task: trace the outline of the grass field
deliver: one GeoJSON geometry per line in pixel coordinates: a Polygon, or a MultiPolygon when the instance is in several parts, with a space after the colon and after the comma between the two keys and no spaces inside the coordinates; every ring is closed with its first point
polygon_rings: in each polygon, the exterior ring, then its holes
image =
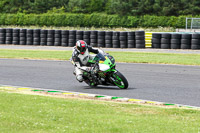
{"type": "MultiPolygon", "coordinates": [[[[200,54],[182,54],[166,53],[162,53],[134,52],[113,52],[105,51],[107,52],[112,55],[113,55],[116,61],[119,62],[138,63],[144,63],[163,64],[171,64],[190,65],[200,65],[200,54]]],[[[57,60],[69,60],[71,56],[72,52],[73,51],[66,51],[40,50],[14,50],[4,49],[0,49],[0,58],[9,58],[28,59],[38,59],[57,60]]]]}
{"type": "Polygon", "coordinates": [[[190,109],[166,108],[132,104],[122,103],[116,103],[107,101],[89,100],[84,100],[69,98],[59,98],[42,96],[34,95],[29,95],[6,92],[7,91],[0,90],[0,102],[1,100],[0,109],[0,132],[7,133],[28,133],[26,132],[35,133],[60,133],[64,132],[71,133],[132,133],[136,132],[139,133],[167,133],[171,132],[176,133],[198,133],[200,130],[200,110],[190,109]]]}
{"type": "MultiPolygon", "coordinates": [[[[117,103],[106,101],[69,98],[59,98],[43,96],[19,94],[8,91],[0,90],[0,132],[5,133],[28,133],[26,132],[35,133],[60,133],[64,132],[71,133],[145,133],[167,133],[171,132],[180,133],[196,133],[200,132],[200,110],[192,109],[172,108],[168,108],[134,104],[122,103],[117,103]]],[[[114,56],[117,62],[149,63],[173,64],[192,65],[200,65],[200,54],[176,54],[133,52],[108,52],[114,56]]],[[[34,59],[63,60],[68,60],[71,56],[72,51],[34,50],[16,50],[0,49],[0,58],[34,59]]]]}

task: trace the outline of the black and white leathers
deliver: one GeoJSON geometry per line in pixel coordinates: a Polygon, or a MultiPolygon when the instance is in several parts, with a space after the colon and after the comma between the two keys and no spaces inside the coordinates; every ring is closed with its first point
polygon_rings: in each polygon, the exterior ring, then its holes
{"type": "Polygon", "coordinates": [[[76,64],[75,71],[74,71],[76,75],[77,80],[81,82],[82,80],[83,82],[82,73],[83,75],[83,70],[90,70],[90,67],[91,69],[89,62],[88,64],[88,60],[90,60],[94,58],[95,57],[89,54],[91,52],[97,54],[100,52],[103,53],[103,51],[99,49],[91,48],[93,47],[88,46],[88,47],[84,53],[85,54],[80,54],[77,50],[75,46],[73,49],[72,58],[75,64],[76,64]]]}
{"type": "Polygon", "coordinates": [[[76,49],[76,47],[73,48],[72,58],[74,62],[75,62],[78,67],[86,66],[90,65],[88,63],[88,60],[93,58],[93,56],[89,54],[91,52],[97,54],[99,53],[100,49],[95,49],[89,46],[88,47],[86,50],[83,55],[79,53],[76,49]]]}

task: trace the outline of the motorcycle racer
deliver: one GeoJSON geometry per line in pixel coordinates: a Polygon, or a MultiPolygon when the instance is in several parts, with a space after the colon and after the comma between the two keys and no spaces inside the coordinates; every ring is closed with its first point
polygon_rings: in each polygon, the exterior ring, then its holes
{"type": "Polygon", "coordinates": [[[80,82],[84,81],[83,80],[83,70],[85,70],[92,73],[96,73],[97,71],[97,67],[93,66],[91,66],[91,64],[87,61],[90,60],[95,57],[91,55],[90,56],[90,52],[95,53],[93,54],[98,54],[99,52],[103,53],[103,51],[97,48],[97,49],[94,48],[90,46],[88,46],[86,42],[82,40],[78,40],[76,43],[76,46],[74,46],[72,55],[72,59],[75,64],[74,73],[76,75],[76,79],[80,82]]]}

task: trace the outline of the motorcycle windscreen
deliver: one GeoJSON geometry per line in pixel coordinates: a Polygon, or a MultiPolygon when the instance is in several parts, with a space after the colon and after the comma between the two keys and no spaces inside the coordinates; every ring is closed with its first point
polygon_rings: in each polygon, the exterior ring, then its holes
{"type": "Polygon", "coordinates": [[[99,69],[102,71],[106,71],[111,68],[107,65],[105,64],[99,64],[99,69]]]}
{"type": "Polygon", "coordinates": [[[103,55],[100,53],[98,53],[94,58],[93,60],[100,61],[98,60],[103,61],[105,61],[106,60],[104,56],[105,55],[103,55]]]}

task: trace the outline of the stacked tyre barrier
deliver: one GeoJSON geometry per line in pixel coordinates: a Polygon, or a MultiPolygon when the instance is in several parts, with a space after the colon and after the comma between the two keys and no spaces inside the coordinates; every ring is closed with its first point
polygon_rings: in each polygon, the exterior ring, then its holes
{"type": "Polygon", "coordinates": [[[83,31],[76,31],[76,40],[83,40],[83,31]]]}
{"type": "Polygon", "coordinates": [[[196,50],[200,49],[200,34],[198,33],[153,33],[152,36],[152,48],[170,49],[189,49],[196,50]]]}
{"type": "Polygon", "coordinates": [[[127,44],[127,48],[135,48],[135,32],[128,32],[127,36],[128,34],[127,38],[128,42],[127,44]]]}
{"type": "Polygon", "coordinates": [[[61,30],[55,30],[54,39],[54,46],[61,46],[61,30]]]}
{"type": "Polygon", "coordinates": [[[82,40],[86,41],[88,45],[95,47],[117,48],[145,48],[145,36],[144,31],[118,32],[120,31],[90,31],[68,30],[54,30],[32,29],[18,29],[4,28],[0,28],[0,44],[6,44],[23,45],[27,45],[54,46],[58,46],[71,47],[75,46],[76,41],[78,40],[82,40]]]}
{"type": "Polygon", "coordinates": [[[170,44],[171,38],[171,34],[167,33],[165,34],[161,34],[161,49],[170,49],[171,48],[170,44]]]}
{"type": "Polygon", "coordinates": [[[69,47],[73,47],[75,45],[76,39],[76,30],[70,30],[69,33],[69,40],[68,45],[69,47]]]}
{"type": "Polygon", "coordinates": [[[120,32],[119,41],[120,39],[120,48],[127,48],[127,32],[120,32]]]}
{"type": "Polygon", "coordinates": [[[106,31],[105,34],[105,47],[108,48],[112,48],[112,40],[113,32],[109,31],[106,31]]]}
{"type": "Polygon", "coordinates": [[[200,34],[192,34],[191,45],[191,49],[200,49],[200,34]]]}
{"type": "Polygon", "coordinates": [[[90,45],[93,47],[97,47],[97,32],[99,31],[91,31],[90,34],[90,45]]]}
{"type": "Polygon", "coordinates": [[[61,42],[61,46],[65,46],[64,47],[68,46],[68,42],[69,36],[68,38],[69,34],[69,31],[67,30],[62,30],[61,33],[61,39],[62,37],[61,42]]]}
{"type": "Polygon", "coordinates": [[[55,30],[48,30],[47,35],[47,46],[54,46],[54,38],[55,30]]]}
{"type": "Polygon", "coordinates": [[[180,49],[181,47],[181,34],[172,34],[171,37],[171,42],[170,40],[171,45],[171,49],[180,49]]]}
{"type": "Polygon", "coordinates": [[[6,30],[4,29],[0,29],[0,44],[5,44],[5,42],[6,30]]]}
{"type": "Polygon", "coordinates": [[[33,45],[33,30],[31,29],[27,29],[26,40],[26,45],[33,45]]]}
{"type": "Polygon", "coordinates": [[[40,33],[40,45],[44,46],[47,45],[47,30],[41,30],[40,33]]]}
{"type": "Polygon", "coordinates": [[[135,31],[136,47],[137,48],[145,48],[145,32],[143,31],[135,31]]]}
{"type": "Polygon", "coordinates": [[[22,45],[26,45],[26,40],[27,30],[25,29],[20,29],[19,34],[19,44],[22,45]]]}
{"type": "Polygon", "coordinates": [[[83,31],[83,40],[86,41],[87,44],[90,45],[90,33],[92,32],[88,31],[83,31]]]}
{"type": "Polygon", "coordinates": [[[5,43],[6,44],[12,44],[13,40],[12,42],[13,38],[13,34],[12,36],[13,30],[14,29],[6,29],[5,43]]]}
{"type": "Polygon", "coordinates": [[[12,33],[13,39],[12,40],[12,44],[19,45],[19,35],[20,29],[13,29],[13,35],[12,33]]]}
{"type": "Polygon", "coordinates": [[[191,49],[191,34],[182,34],[181,37],[181,49],[191,49]]]}
{"type": "Polygon", "coordinates": [[[153,33],[152,36],[152,48],[161,48],[161,34],[159,33],[153,33]]]}
{"type": "MultiPolygon", "coordinates": [[[[0,28],[0,44],[4,44],[25,45],[30,45],[53,46],[58,46],[71,47],[75,46],[76,40],[84,40],[90,45],[94,47],[119,48],[145,48],[145,31],[132,31],[128,32],[110,31],[88,31],[66,30],[53,30],[31,29],[20,29],[4,28],[0,28]]],[[[200,33],[152,33],[152,43],[151,47],[161,49],[191,49],[196,50],[200,49],[200,33]]]]}
{"type": "Polygon", "coordinates": [[[40,45],[40,31],[42,30],[38,29],[34,29],[33,32],[33,45],[40,45]]]}
{"type": "Polygon", "coordinates": [[[113,48],[119,48],[120,46],[119,36],[120,32],[113,32],[112,39],[113,48]]]}
{"type": "Polygon", "coordinates": [[[98,34],[97,39],[97,46],[100,47],[105,47],[105,31],[98,31],[97,36],[98,34]]]}

